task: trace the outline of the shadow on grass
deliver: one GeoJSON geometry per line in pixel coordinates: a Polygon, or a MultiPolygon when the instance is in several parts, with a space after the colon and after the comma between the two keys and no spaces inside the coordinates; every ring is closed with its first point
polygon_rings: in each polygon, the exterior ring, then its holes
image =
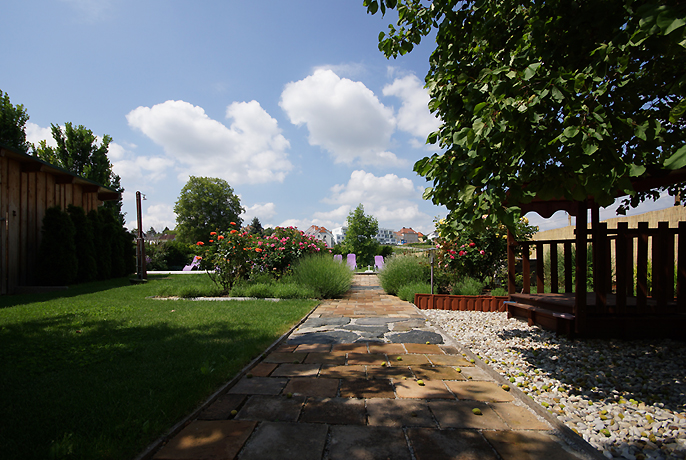
{"type": "MultiPolygon", "coordinates": [[[[254,324],[269,322],[270,318],[249,323],[227,315],[225,319],[202,322],[203,307],[196,305],[190,308],[176,306],[176,314],[165,306],[164,311],[170,314],[188,315],[190,319],[181,326],[155,316],[146,324],[130,324],[134,321],[97,319],[74,323],[74,315],[68,314],[7,324],[0,328],[0,426],[0,444],[3,458],[13,459],[78,458],[128,459],[134,456],[228,380],[276,339],[282,331],[268,330],[254,324]]],[[[124,284],[120,281],[110,283],[111,288],[124,284]]],[[[284,324],[291,318],[281,318],[284,324]]],[[[92,292],[99,289],[85,287],[92,292]]]]}

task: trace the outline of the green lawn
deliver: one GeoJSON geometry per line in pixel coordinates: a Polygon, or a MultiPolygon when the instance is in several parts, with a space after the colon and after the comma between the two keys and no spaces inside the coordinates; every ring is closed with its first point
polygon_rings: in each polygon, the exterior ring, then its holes
{"type": "Polygon", "coordinates": [[[176,282],[169,279],[151,279],[146,285],[132,285],[125,279],[76,286],[60,293],[0,297],[0,454],[3,459],[81,458],[86,459],[130,459],[195,408],[311,310],[318,302],[313,300],[200,302],[145,299],[158,292],[161,285],[176,282]]]}

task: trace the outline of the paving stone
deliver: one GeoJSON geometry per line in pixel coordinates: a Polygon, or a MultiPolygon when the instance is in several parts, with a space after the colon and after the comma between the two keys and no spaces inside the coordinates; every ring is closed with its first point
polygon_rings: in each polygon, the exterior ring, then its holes
{"type": "Polygon", "coordinates": [[[487,372],[482,369],[478,367],[473,366],[469,367],[470,366],[461,367],[462,373],[466,379],[477,381],[493,381],[493,377],[490,376],[487,372]],[[471,379],[468,378],[471,377],[471,379]]]}
{"type": "Polygon", "coordinates": [[[372,317],[368,318],[362,318],[355,320],[355,324],[359,325],[372,326],[386,325],[390,323],[393,323],[399,320],[398,318],[378,317],[372,317]]]}
{"type": "Polygon", "coordinates": [[[234,419],[239,420],[272,421],[288,422],[297,420],[305,400],[305,396],[294,396],[290,398],[283,395],[279,396],[256,395],[249,397],[234,419]]]}
{"type": "Polygon", "coordinates": [[[393,324],[393,332],[408,331],[417,328],[421,328],[426,327],[427,320],[417,319],[409,319],[411,320],[400,321],[393,324]]]}
{"type": "Polygon", "coordinates": [[[173,438],[159,451],[152,457],[157,460],[205,460],[234,459],[245,443],[256,426],[256,422],[248,421],[223,420],[219,421],[198,421],[192,422],[173,438]]]}
{"type": "Polygon", "coordinates": [[[388,334],[386,338],[390,340],[393,343],[403,343],[408,344],[412,343],[419,344],[424,344],[428,342],[432,344],[439,344],[443,343],[443,338],[440,334],[430,331],[413,330],[413,331],[388,334]]]}
{"type": "Polygon", "coordinates": [[[461,353],[459,349],[454,346],[448,345],[439,345],[440,349],[446,354],[449,354],[458,355],[461,353]]]}
{"type": "Polygon", "coordinates": [[[367,353],[367,344],[358,344],[348,343],[346,344],[334,344],[332,347],[332,352],[360,353],[367,353]]]}
{"type": "Polygon", "coordinates": [[[394,388],[390,380],[383,379],[369,380],[360,379],[358,380],[341,380],[340,391],[341,397],[354,398],[395,398],[394,388]]]}
{"type": "Polygon", "coordinates": [[[350,365],[365,364],[376,365],[380,365],[383,363],[387,363],[386,355],[382,354],[364,353],[348,353],[347,358],[347,363],[350,365]]]}
{"type": "Polygon", "coordinates": [[[460,356],[441,354],[429,354],[425,356],[435,365],[444,366],[455,366],[460,367],[469,366],[473,366],[473,364],[469,363],[464,357],[460,356]]]}
{"type": "Polygon", "coordinates": [[[424,428],[411,428],[406,431],[417,460],[434,460],[443,459],[466,460],[497,460],[498,458],[491,447],[478,432],[463,430],[440,430],[424,428]]]}
{"type": "Polygon", "coordinates": [[[349,366],[341,365],[342,366],[334,365],[323,365],[320,371],[320,377],[323,378],[346,379],[362,379],[366,378],[366,371],[365,366],[361,365],[347,365],[349,366]]]}
{"type": "Polygon", "coordinates": [[[369,349],[370,353],[396,354],[402,354],[406,352],[405,347],[401,344],[393,344],[386,343],[382,344],[370,344],[369,349]]]}
{"type": "Polygon", "coordinates": [[[318,375],[321,364],[280,364],[277,369],[272,372],[272,377],[315,377],[318,375]]]}
{"type": "Polygon", "coordinates": [[[548,430],[552,429],[547,422],[540,421],[532,411],[528,407],[516,405],[512,403],[494,403],[489,406],[498,413],[503,420],[513,429],[518,430],[548,430]]]}
{"type": "Polygon", "coordinates": [[[427,380],[466,380],[463,376],[452,367],[444,366],[423,366],[411,366],[412,371],[418,379],[427,380]]]}
{"type": "Polygon", "coordinates": [[[392,400],[372,399],[368,399],[366,403],[369,416],[368,421],[369,425],[378,426],[411,426],[436,427],[435,423],[427,405],[425,401],[393,399],[392,400]]]}
{"type": "Polygon", "coordinates": [[[419,385],[415,379],[408,379],[406,380],[402,380],[394,381],[395,390],[399,398],[428,399],[449,399],[454,400],[455,396],[448,390],[443,382],[439,380],[434,380],[424,381],[424,385],[419,385]]]}
{"type": "Polygon", "coordinates": [[[232,418],[231,411],[238,409],[247,397],[246,395],[234,394],[226,394],[221,396],[215,401],[198,416],[198,420],[225,420],[232,418]]]}
{"type": "Polygon", "coordinates": [[[296,350],[296,346],[294,345],[282,344],[272,351],[276,352],[287,353],[291,353],[295,351],[296,350]]]}
{"type": "Polygon", "coordinates": [[[385,367],[375,366],[367,366],[367,377],[370,379],[404,379],[402,378],[410,379],[414,377],[409,367],[400,367],[396,366],[392,367],[384,366],[385,367]]]}
{"type": "Polygon", "coordinates": [[[415,354],[441,354],[442,352],[441,348],[434,344],[427,344],[425,342],[421,343],[405,343],[404,345],[408,353],[415,354]]]}
{"type": "Polygon", "coordinates": [[[249,379],[244,377],[227,392],[230,394],[248,394],[278,395],[289,381],[285,378],[255,377],[249,379]]]}
{"type": "Polygon", "coordinates": [[[322,423],[333,424],[356,425],[365,425],[366,421],[365,402],[360,399],[338,398],[309,398],[303,409],[300,421],[306,423],[322,423]]]}
{"type": "Polygon", "coordinates": [[[339,379],[317,378],[292,378],[283,390],[283,394],[291,393],[294,395],[302,395],[308,397],[319,397],[323,398],[328,397],[335,397],[338,393],[339,383],[339,379]]]}
{"type": "Polygon", "coordinates": [[[396,355],[388,355],[391,366],[405,366],[426,364],[430,364],[429,360],[425,355],[421,354],[400,354],[396,355]],[[397,359],[400,358],[400,360],[397,359]]]}
{"type": "Polygon", "coordinates": [[[505,460],[545,460],[549,459],[562,460],[579,460],[580,458],[564,449],[558,440],[553,436],[541,431],[484,431],[483,435],[501,456],[505,460]]]}
{"type": "Polygon", "coordinates": [[[344,354],[337,354],[329,352],[310,352],[305,360],[305,364],[333,364],[342,365],[346,363],[346,358],[344,354]]]}
{"type": "Polygon", "coordinates": [[[322,456],[326,442],[328,429],[326,425],[320,424],[292,423],[282,423],[266,422],[259,425],[239,456],[239,460],[261,460],[268,459],[291,460],[320,460],[322,456]]]}
{"type": "Polygon", "coordinates": [[[449,428],[502,430],[507,428],[500,418],[486,403],[474,401],[430,401],[428,404],[442,429],[449,428]],[[475,415],[473,412],[474,407],[480,409],[482,415],[475,415]]]}
{"type": "Polygon", "coordinates": [[[275,363],[269,363],[261,362],[256,365],[251,369],[247,372],[254,377],[265,377],[269,376],[274,369],[279,365],[275,363]]]}
{"type": "Polygon", "coordinates": [[[410,452],[402,429],[394,427],[367,427],[345,426],[331,426],[331,439],[329,447],[329,460],[375,460],[380,459],[411,460],[410,452]]]}
{"type": "Polygon", "coordinates": [[[298,345],[295,351],[297,352],[320,353],[327,353],[331,351],[331,344],[301,344],[303,345],[298,345]]]}
{"type": "Polygon", "coordinates": [[[307,353],[301,353],[295,352],[289,353],[273,352],[266,357],[263,362],[268,363],[275,363],[279,364],[284,363],[301,363],[307,358],[307,353]]]}
{"type": "Polygon", "coordinates": [[[359,336],[358,334],[348,331],[335,331],[331,332],[309,332],[301,334],[294,334],[290,336],[288,340],[289,344],[297,345],[306,344],[341,344],[354,342],[359,336]]]}
{"type": "Polygon", "coordinates": [[[301,328],[316,328],[330,326],[342,326],[346,325],[350,323],[350,318],[310,318],[305,321],[301,326],[301,328]]]}
{"type": "Polygon", "coordinates": [[[494,382],[474,381],[449,381],[445,383],[455,395],[461,400],[489,401],[489,402],[512,401],[514,398],[510,393],[502,389],[500,385],[494,382]]]}
{"type": "Polygon", "coordinates": [[[385,332],[386,333],[390,331],[387,327],[373,326],[349,325],[340,328],[342,329],[364,333],[368,338],[375,338],[384,337],[385,332]]]}

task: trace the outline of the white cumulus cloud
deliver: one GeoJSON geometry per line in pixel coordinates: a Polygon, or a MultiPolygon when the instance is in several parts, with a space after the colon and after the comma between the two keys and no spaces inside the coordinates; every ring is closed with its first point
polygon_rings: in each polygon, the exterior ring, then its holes
{"type": "Polygon", "coordinates": [[[309,144],[321,147],[329,152],[337,163],[355,163],[394,166],[405,165],[404,161],[388,150],[396,123],[392,109],[384,106],[373,93],[363,83],[340,77],[330,69],[318,69],[311,75],[300,81],[288,83],[282,93],[280,104],[292,123],[299,126],[306,125],[309,132],[309,144]]]}
{"type": "Polygon", "coordinates": [[[255,216],[257,217],[262,225],[265,226],[265,222],[267,221],[276,215],[276,207],[274,203],[271,202],[267,203],[258,203],[253,205],[249,207],[245,207],[245,211],[241,216],[244,224],[249,224],[255,216]]]}
{"type": "Polygon", "coordinates": [[[226,118],[234,120],[229,127],[209,117],[202,108],[183,101],[168,101],[151,107],[137,107],[126,116],[130,126],[139,130],[164,149],[165,153],[180,164],[180,180],[192,175],[224,178],[231,184],[281,182],[292,168],[286,152],[290,145],[287,139],[282,135],[277,123],[256,101],[231,103],[226,110],[226,118]]]}
{"type": "Polygon", "coordinates": [[[52,136],[52,132],[50,127],[46,128],[41,127],[36,124],[31,122],[27,122],[25,128],[26,135],[27,141],[33,144],[38,148],[40,141],[45,140],[47,145],[51,147],[55,147],[58,145],[55,141],[52,136]]]}
{"type": "MultiPolygon", "coordinates": [[[[419,79],[414,75],[408,75],[401,78],[397,78],[390,84],[383,88],[383,94],[386,96],[394,96],[399,98],[402,102],[401,108],[398,111],[396,116],[398,129],[405,131],[416,137],[424,143],[428,135],[432,132],[438,129],[441,123],[428,109],[428,105],[430,98],[428,92],[423,86],[419,79]]],[[[418,141],[415,145],[421,145],[418,141]]]]}

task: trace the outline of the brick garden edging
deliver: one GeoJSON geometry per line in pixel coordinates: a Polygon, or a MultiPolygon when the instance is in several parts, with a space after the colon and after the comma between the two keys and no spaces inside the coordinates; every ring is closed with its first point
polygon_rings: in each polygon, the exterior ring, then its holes
{"type": "Polygon", "coordinates": [[[507,312],[504,302],[508,300],[509,296],[467,295],[426,294],[415,293],[414,304],[420,309],[433,309],[444,310],[467,311],[502,312],[507,312]]]}

